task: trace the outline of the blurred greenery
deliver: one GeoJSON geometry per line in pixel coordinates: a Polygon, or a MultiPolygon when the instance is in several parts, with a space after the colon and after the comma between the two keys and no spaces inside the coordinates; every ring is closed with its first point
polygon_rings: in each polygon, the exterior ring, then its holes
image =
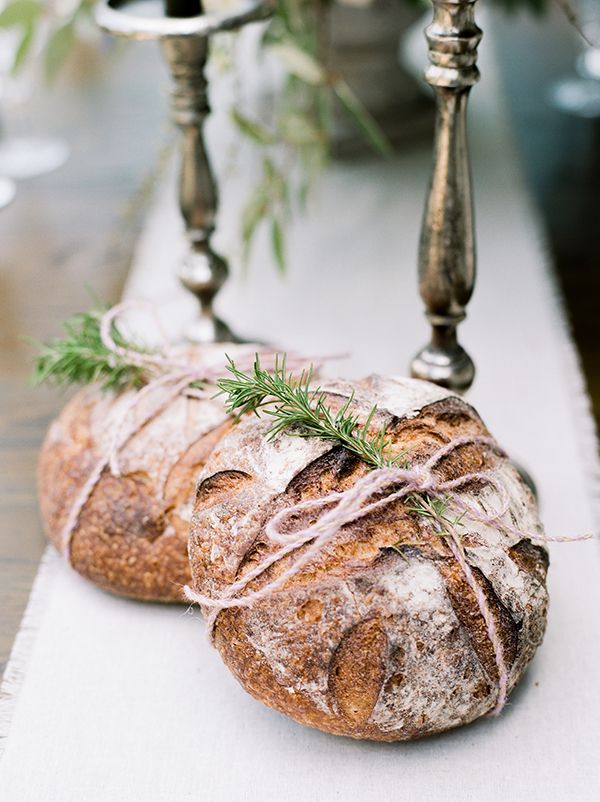
{"type": "Polygon", "coordinates": [[[93,6],[93,0],[81,0],[73,5],[71,11],[65,14],[56,13],[53,4],[45,0],[10,0],[0,14],[0,28],[17,29],[19,36],[19,41],[12,64],[12,71],[15,75],[24,65],[30,53],[41,25],[47,24],[49,28],[48,39],[44,42],[42,54],[45,74],[48,81],[54,80],[68,56],[72,45],[76,39],[76,29],[83,17],[89,17],[93,6]]]}
{"type": "MultiPolygon", "coordinates": [[[[343,109],[374,152],[387,159],[394,153],[386,136],[341,75],[327,68],[329,11],[334,0],[274,0],[273,13],[262,39],[262,48],[279,60],[286,75],[282,91],[268,121],[253,119],[239,108],[232,109],[232,119],[242,135],[261,151],[262,173],[246,202],[241,221],[244,262],[247,262],[256,233],[264,223],[270,231],[273,256],[279,269],[285,270],[285,233],[287,224],[296,210],[304,208],[317,177],[330,156],[333,130],[334,104],[343,109]]],[[[0,28],[17,29],[19,37],[12,67],[14,74],[23,67],[32,51],[41,25],[48,25],[49,32],[43,45],[42,55],[46,79],[51,82],[56,78],[76,41],[78,28],[83,20],[90,17],[94,0],[75,0],[70,13],[59,15],[50,0],[10,0],[0,14],[0,28]]],[[[509,12],[526,9],[538,14],[544,10],[547,0],[487,0],[509,12]]],[[[425,9],[431,4],[428,0],[397,0],[425,9]]]]}
{"type": "MultiPolygon", "coordinates": [[[[263,224],[271,229],[273,252],[277,266],[283,271],[285,267],[284,230],[295,208],[303,208],[318,175],[330,156],[333,131],[333,107],[336,102],[341,106],[371,149],[381,157],[390,158],[393,150],[383,131],[348,85],[342,76],[327,69],[327,17],[333,0],[275,0],[274,13],[263,38],[262,47],[279,59],[287,75],[283,88],[268,124],[251,118],[239,109],[234,109],[232,116],[241,133],[255,144],[264,155],[262,174],[247,200],[241,223],[244,260],[248,260],[255,235],[263,224]]],[[[535,13],[542,13],[547,0],[488,0],[509,12],[525,9],[535,13]]],[[[431,4],[426,0],[402,0],[425,11],[431,4]]]]}

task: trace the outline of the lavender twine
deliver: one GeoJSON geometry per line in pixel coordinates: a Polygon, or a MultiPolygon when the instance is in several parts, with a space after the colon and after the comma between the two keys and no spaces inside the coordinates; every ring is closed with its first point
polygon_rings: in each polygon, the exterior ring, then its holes
{"type": "MultiPolygon", "coordinates": [[[[471,472],[453,480],[443,481],[435,476],[434,470],[441,460],[461,446],[469,444],[482,446],[501,456],[506,456],[492,438],[467,436],[455,439],[437,451],[423,464],[408,468],[390,467],[374,469],[361,478],[348,490],[332,493],[320,498],[307,500],[280,511],[266,524],[265,533],[268,540],[280,547],[228,587],[222,596],[214,598],[198,593],[187,585],[184,589],[185,597],[204,608],[209,637],[214,639],[214,628],[217,616],[224,609],[247,607],[278,592],[286,582],[295,576],[330,543],[343,527],[413,493],[421,493],[447,502],[474,520],[495,527],[506,534],[541,542],[591,539],[593,534],[574,538],[550,537],[544,534],[523,532],[502,520],[511,505],[509,495],[503,484],[488,471],[471,472]],[[500,498],[500,506],[496,511],[484,512],[461,497],[456,490],[476,480],[493,488],[500,498]],[[275,578],[258,589],[244,592],[248,585],[274,564],[310,542],[309,547],[275,578]],[[316,521],[301,529],[285,532],[285,525],[306,510],[319,513],[316,521]],[[390,489],[389,493],[374,501],[369,499],[390,489]]],[[[467,560],[462,543],[456,531],[447,531],[438,524],[437,534],[446,535],[450,549],[474,595],[486,628],[486,633],[493,650],[498,677],[495,705],[490,715],[497,716],[506,704],[510,674],[504,646],[490,605],[467,560]]]]}

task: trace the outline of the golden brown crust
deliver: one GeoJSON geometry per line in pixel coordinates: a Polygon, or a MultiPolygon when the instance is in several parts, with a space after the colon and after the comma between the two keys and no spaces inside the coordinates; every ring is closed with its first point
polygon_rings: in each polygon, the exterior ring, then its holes
{"type": "MultiPolygon", "coordinates": [[[[417,738],[466,723],[489,711],[495,702],[497,669],[484,622],[474,594],[444,539],[431,533],[405,501],[397,501],[343,528],[334,541],[272,596],[249,607],[221,611],[215,623],[215,643],[224,660],[243,686],[257,699],[307,725],[349,737],[388,740],[417,738]]],[[[247,421],[220,442],[202,475],[192,523],[190,555],[194,585],[200,593],[216,596],[277,547],[265,537],[264,524],[279,510],[301,501],[351,487],[367,468],[343,449],[305,442],[306,453],[288,437],[269,445],[261,422],[247,421]],[[279,473],[263,466],[281,464],[279,473]]],[[[546,617],[545,550],[526,541],[525,547],[502,534],[471,523],[463,541],[475,578],[488,600],[511,670],[510,687],[518,681],[542,638],[546,617]]],[[[475,412],[461,400],[449,395],[400,416],[381,409],[374,428],[386,424],[397,451],[408,450],[412,463],[420,463],[456,436],[489,434],[475,412]]],[[[512,497],[511,512],[519,525],[531,531],[540,526],[531,496],[508,461],[477,445],[464,445],[440,462],[438,475],[446,480],[484,469],[507,481],[512,497]]],[[[365,414],[382,395],[405,391],[387,380],[369,379],[354,385],[365,414]]],[[[285,570],[299,553],[299,549],[250,583],[249,589],[258,589],[285,570]]],[[[487,489],[474,482],[463,491],[480,504],[494,503],[487,489]]],[[[344,392],[331,392],[328,402],[343,403],[344,392]]],[[[308,524],[308,514],[294,525],[308,524]]]]}
{"type": "MultiPolygon", "coordinates": [[[[214,401],[179,398],[162,413],[143,427],[119,453],[124,475],[115,478],[106,467],[79,517],[70,544],[70,561],[75,570],[104,589],[125,596],[150,601],[183,602],[182,588],[190,579],[187,545],[190,515],[196,477],[217,442],[231,428],[232,422],[214,401]]],[[[112,429],[106,422],[120,399],[89,386],[73,398],[50,428],[41,450],[38,469],[40,510],[47,536],[62,552],[61,534],[69,513],[95,465],[106,451],[112,429]]]]}

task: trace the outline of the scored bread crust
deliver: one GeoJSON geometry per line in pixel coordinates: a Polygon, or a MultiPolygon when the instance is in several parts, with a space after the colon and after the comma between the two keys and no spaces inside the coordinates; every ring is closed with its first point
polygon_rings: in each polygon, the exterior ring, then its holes
{"type": "MultiPolygon", "coordinates": [[[[238,680],[255,698],[303,723],[336,734],[388,741],[418,738],[467,723],[491,710],[496,700],[498,674],[494,654],[476,598],[447,543],[428,529],[425,519],[409,509],[410,501],[398,500],[346,526],[300,572],[271,595],[247,607],[227,609],[217,615],[214,631],[215,645],[238,680]]],[[[220,441],[200,475],[189,545],[194,590],[207,596],[221,597],[230,584],[279,547],[266,539],[264,526],[275,513],[300,501],[349,488],[369,469],[343,448],[318,440],[282,435],[270,441],[265,436],[270,422],[248,417],[220,441]]],[[[466,516],[462,539],[468,562],[492,612],[510,669],[509,689],[518,682],[544,635],[547,606],[545,548],[471,520],[466,516]]],[[[372,423],[373,432],[386,426],[395,451],[408,450],[411,464],[420,464],[452,439],[465,436],[490,436],[475,411],[452,393],[422,382],[373,376],[359,382],[333,382],[325,386],[327,404],[338,408],[354,390],[353,409],[364,422],[374,403],[379,410],[372,423]]],[[[462,445],[440,461],[436,474],[443,481],[483,469],[504,484],[510,495],[509,519],[522,532],[542,532],[533,497],[509,461],[478,444],[462,445]]],[[[496,490],[483,483],[471,482],[458,492],[486,511],[499,508],[496,490]]],[[[283,572],[301,552],[300,548],[249,583],[247,590],[257,590],[283,572]]],[[[294,528],[310,523],[308,513],[297,516],[294,528]]]]}
{"type": "MultiPolygon", "coordinates": [[[[128,597],[147,601],[184,602],[182,587],[190,581],[187,545],[196,478],[218,440],[231,428],[232,422],[220,400],[178,396],[140,428],[117,454],[120,476],[113,476],[106,467],[79,516],[70,540],[70,562],[75,570],[104,589],[128,597]]],[[[108,452],[119,418],[135,396],[134,391],[116,393],[103,391],[96,385],[90,385],[74,396],[50,427],[43,444],[38,462],[38,485],[41,516],[46,535],[63,552],[62,532],[70,512],[95,465],[108,452]]],[[[156,389],[136,406],[132,414],[139,423],[168,396],[168,388],[156,389]]],[[[181,351],[190,359],[206,358],[206,352],[187,347],[181,351]]],[[[238,346],[227,346],[234,354],[238,346]]],[[[218,356],[222,359],[223,345],[218,356]]]]}

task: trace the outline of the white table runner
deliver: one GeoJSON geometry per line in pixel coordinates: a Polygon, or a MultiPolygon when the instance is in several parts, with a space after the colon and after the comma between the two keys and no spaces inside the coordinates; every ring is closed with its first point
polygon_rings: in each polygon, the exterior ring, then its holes
{"type": "MultiPolygon", "coordinates": [[[[199,616],[176,608],[134,603],[109,596],[79,578],[50,551],[40,573],[6,677],[0,715],[4,752],[0,764],[0,799],[5,802],[173,802],[190,799],[214,802],[330,802],[337,800],[413,802],[491,800],[596,802],[600,797],[600,698],[599,667],[600,553],[596,542],[553,547],[550,574],[551,609],[547,636],[527,676],[499,720],[485,720],[451,733],[411,744],[379,744],[335,738],[301,726],[260,705],[243,692],[205,641],[199,616]]],[[[543,515],[550,534],[573,534],[592,530],[597,465],[591,420],[574,355],[549,276],[543,239],[523,182],[486,46],[482,53],[484,80],[473,96],[472,139],[477,197],[480,279],[461,337],[477,363],[479,373],[471,399],[500,441],[531,470],[539,486],[543,515]]],[[[416,288],[415,265],[420,213],[431,154],[426,150],[404,154],[391,165],[372,161],[330,167],[311,215],[296,224],[292,239],[289,277],[283,282],[271,267],[267,242],[258,243],[247,282],[235,278],[223,293],[219,308],[236,329],[308,351],[352,351],[352,357],[333,369],[351,376],[376,371],[401,373],[427,335],[416,288]]],[[[160,192],[142,238],[127,295],[159,299],[177,322],[194,310],[173,279],[171,268],[182,246],[172,185],[160,192]]],[[[225,184],[220,242],[230,242],[235,210],[245,191],[241,174],[225,184]]]]}

